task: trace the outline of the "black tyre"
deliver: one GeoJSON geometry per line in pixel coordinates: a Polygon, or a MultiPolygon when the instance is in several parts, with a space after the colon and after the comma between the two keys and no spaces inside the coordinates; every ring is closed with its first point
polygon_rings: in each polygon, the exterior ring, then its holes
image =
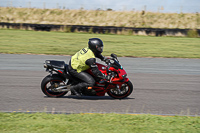
{"type": "Polygon", "coordinates": [[[56,85],[54,84],[59,85],[65,85],[64,80],[57,75],[56,76],[55,74],[51,76],[49,75],[44,78],[41,83],[41,89],[44,94],[49,97],[61,97],[65,95],[66,94],[68,93],[66,92],[56,92],[51,89],[56,85]]]}
{"type": "Polygon", "coordinates": [[[128,82],[124,83],[121,88],[119,92],[117,88],[113,88],[108,91],[107,94],[112,97],[116,99],[122,99],[127,97],[131,94],[133,90],[133,86],[131,82],[129,80],[128,82]]]}

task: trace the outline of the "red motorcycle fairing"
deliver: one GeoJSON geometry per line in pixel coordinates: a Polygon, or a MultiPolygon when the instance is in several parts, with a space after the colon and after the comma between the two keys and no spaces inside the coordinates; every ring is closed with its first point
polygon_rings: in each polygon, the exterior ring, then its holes
{"type": "MultiPolygon", "coordinates": [[[[104,84],[102,84],[98,82],[97,81],[93,87],[93,88],[96,92],[96,95],[99,96],[104,96],[105,94],[109,89],[116,88],[118,84],[118,87],[121,88],[122,84],[125,84],[123,83],[130,81],[128,80],[130,79],[126,78],[127,74],[125,70],[123,68],[121,69],[115,69],[114,67],[110,67],[109,70],[116,73],[116,76],[112,77],[114,78],[111,78],[110,82],[107,83],[110,83],[106,86],[105,82],[104,84]]],[[[99,67],[98,68],[103,74],[107,75],[107,66],[104,65],[99,63],[97,63],[95,64],[99,67]]],[[[91,73],[91,69],[89,69],[86,71],[90,74],[94,76],[92,72],[91,73]]]]}
{"type": "MultiPolygon", "coordinates": [[[[106,66],[101,64],[97,63],[98,69],[104,74],[109,76],[107,77],[111,77],[109,81],[98,81],[96,80],[96,82],[92,89],[95,90],[96,94],[92,91],[88,90],[82,90],[82,94],[88,96],[105,96],[106,92],[110,97],[118,99],[122,99],[127,97],[131,94],[133,90],[133,86],[130,80],[126,77],[127,75],[126,71],[125,71],[119,63],[119,62],[116,55],[112,54],[111,55],[112,58],[108,58],[108,60],[104,63],[108,64],[106,66]]],[[[49,97],[61,97],[65,95],[68,91],[72,91],[70,89],[66,89],[67,85],[74,84],[76,84],[77,80],[72,77],[68,72],[68,65],[63,62],[65,61],[47,60],[46,60],[44,64],[44,68],[51,74],[48,75],[42,80],[41,85],[41,89],[44,94],[49,97]],[[68,79],[68,81],[65,80],[68,79]]],[[[86,71],[96,79],[95,76],[91,71],[91,69],[90,69],[86,71]]]]}

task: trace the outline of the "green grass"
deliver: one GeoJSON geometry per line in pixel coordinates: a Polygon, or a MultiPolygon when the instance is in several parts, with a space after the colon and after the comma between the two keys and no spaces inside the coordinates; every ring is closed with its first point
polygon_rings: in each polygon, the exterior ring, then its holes
{"type": "Polygon", "coordinates": [[[0,53],[19,54],[25,53],[38,54],[42,54],[65,55],[72,55],[79,50],[87,46],[88,39],[95,37],[101,38],[104,42],[104,50],[103,55],[109,56],[112,52],[120,56],[143,57],[158,57],[181,58],[200,58],[200,38],[173,37],[162,37],[140,36],[118,35],[92,34],[80,33],[47,32],[26,31],[20,30],[8,30],[0,29],[0,53]]]}
{"type": "Polygon", "coordinates": [[[0,132],[3,133],[65,133],[69,132],[78,133],[106,133],[110,132],[111,133],[133,133],[131,132],[137,133],[141,132],[142,133],[200,133],[200,117],[176,116],[164,116],[148,115],[144,115],[110,114],[73,114],[69,115],[61,114],[52,114],[38,113],[34,114],[14,113],[0,113],[0,132]]]}

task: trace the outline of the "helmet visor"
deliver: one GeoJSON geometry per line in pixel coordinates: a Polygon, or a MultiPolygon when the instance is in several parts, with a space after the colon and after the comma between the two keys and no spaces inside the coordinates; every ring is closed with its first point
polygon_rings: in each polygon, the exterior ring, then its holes
{"type": "Polygon", "coordinates": [[[99,47],[97,47],[97,51],[101,53],[103,52],[103,46],[99,47]]]}

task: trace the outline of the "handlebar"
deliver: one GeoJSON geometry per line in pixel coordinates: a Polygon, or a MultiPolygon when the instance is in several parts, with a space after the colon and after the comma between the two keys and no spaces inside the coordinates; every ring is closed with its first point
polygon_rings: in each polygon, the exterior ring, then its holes
{"type": "Polygon", "coordinates": [[[107,78],[108,76],[107,82],[110,82],[111,83],[113,78],[115,77],[115,73],[113,71],[109,70],[112,64],[113,64],[117,61],[119,64],[119,60],[117,59],[117,55],[113,54],[112,53],[110,58],[105,58],[104,62],[107,64],[106,70],[107,72],[107,78]],[[111,62],[112,59],[114,62],[111,62]]]}

